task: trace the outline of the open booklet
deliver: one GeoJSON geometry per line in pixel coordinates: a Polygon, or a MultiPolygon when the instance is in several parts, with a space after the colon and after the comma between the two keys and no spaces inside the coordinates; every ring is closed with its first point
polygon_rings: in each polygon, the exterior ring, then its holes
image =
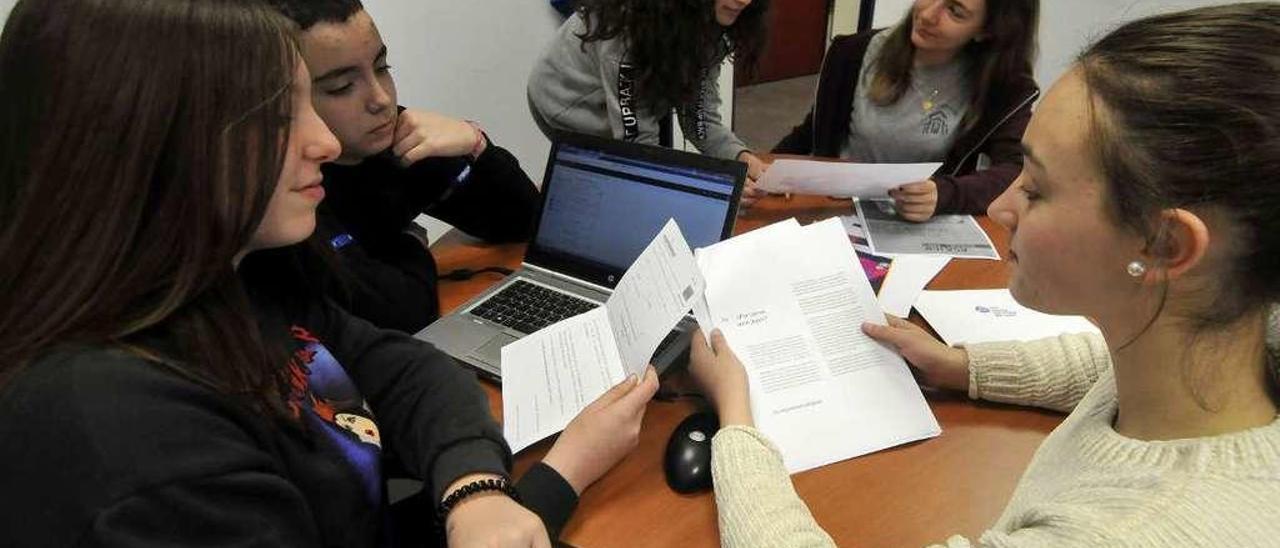
{"type": "Polygon", "coordinates": [[[903,359],[894,351],[862,334],[862,322],[885,323],[885,318],[838,218],[802,227],[794,220],[778,223],[697,251],[697,261],[706,283],[705,297],[695,304],[695,315],[706,332],[718,327],[748,371],[753,417],[757,427],[780,448],[786,468],[793,473],[940,434],[940,428],[903,359]]]}
{"type": "Polygon", "coordinates": [[[865,336],[859,327],[864,320],[882,324],[886,321],[838,218],[802,227],[792,219],[699,250],[696,260],[673,222],[669,222],[626,274],[605,306],[553,325],[502,348],[504,435],[515,452],[563,429],[580,410],[628,374],[641,372],[663,337],[691,307],[706,333],[718,326],[748,371],[753,414],[757,427],[779,446],[788,471],[797,472],[939,434],[940,429],[905,363],[895,352],[865,336]]]}
{"type": "Polygon", "coordinates": [[[573,418],[592,401],[629,375],[642,375],[653,354],[669,332],[689,310],[695,298],[703,293],[703,281],[697,270],[693,255],[676,222],[670,219],[627,271],[603,306],[553,324],[502,348],[501,362],[504,436],[515,452],[564,429],[573,418]]]}

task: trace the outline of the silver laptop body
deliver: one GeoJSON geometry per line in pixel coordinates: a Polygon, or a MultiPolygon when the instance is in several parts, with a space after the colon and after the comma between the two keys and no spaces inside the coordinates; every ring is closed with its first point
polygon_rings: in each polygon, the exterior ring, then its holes
{"type": "MultiPolygon", "coordinates": [[[[745,175],[745,164],[662,148],[562,132],[553,141],[542,188],[542,208],[520,269],[414,335],[431,343],[488,378],[500,381],[501,348],[561,316],[569,317],[605,302],[622,274],[669,218],[675,218],[693,248],[706,246],[730,236],[745,175]],[[514,304],[509,296],[515,289],[532,298],[514,304]]],[[[652,360],[660,373],[687,358],[689,335],[696,323],[686,317],[662,343],[652,360]]]]}

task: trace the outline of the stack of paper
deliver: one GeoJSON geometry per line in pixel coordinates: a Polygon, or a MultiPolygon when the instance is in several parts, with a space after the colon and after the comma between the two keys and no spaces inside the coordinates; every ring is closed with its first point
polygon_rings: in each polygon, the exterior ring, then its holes
{"type": "Polygon", "coordinates": [[[1097,328],[1084,317],[1050,315],[1029,309],[1018,304],[1007,289],[989,290],[923,291],[914,306],[948,345],[1000,341],[1027,341],[1069,333],[1098,332],[1097,328]]]}
{"type": "Polygon", "coordinates": [[[904,361],[895,352],[862,334],[862,322],[886,323],[838,218],[803,227],[791,219],[697,251],[698,265],[706,281],[705,300],[695,305],[695,314],[703,328],[718,327],[748,370],[753,416],[757,427],[779,446],[787,468],[794,473],[939,434],[940,429],[904,361]]]}

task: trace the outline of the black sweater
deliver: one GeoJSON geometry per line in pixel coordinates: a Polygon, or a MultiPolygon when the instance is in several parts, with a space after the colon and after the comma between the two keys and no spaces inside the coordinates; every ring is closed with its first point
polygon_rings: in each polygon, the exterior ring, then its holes
{"type": "Polygon", "coordinates": [[[352,313],[379,326],[414,333],[439,317],[436,264],[419,239],[405,232],[414,218],[424,212],[451,224],[469,234],[493,242],[524,241],[530,236],[539,201],[537,189],[509,152],[489,142],[484,153],[470,164],[463,158],[428,158],[402,169],[387,152],[370,158],[355,166],[328,164],[323,167],[327,196],[319,208],[318,235],[333,244],[347,270],[347,291],[333,297],[352,313]]]}
{"type": "MultiPolygon", "coordinates": [[[[294,353],[288,365],[293,381],[287,400],[295,421],[266,417],[221,393],[184,378],[167,367],[119,351],[80,346],[65,348],[33,362],[0,391],[0,546],[125,545],[392,546],[381,464],[384,450],[406,470],[425,482],[425,494],[438,501],[447,485],[468,472],[507,473],[511,457],[474,376],[433,347],[398,332],[379,329],[330,305],[315,305],[298,315],[267,307],[261,317],[265,329],[290,340],[294,353]]],[[[529,474],[520,488],[531,507],[555,507],[554,496],[569,488],[558,476],[546,478],[546,470],[529,474]]],[[[569,514],[562,499],[558,523],[547,523],[553,535],[569,514]]]]}

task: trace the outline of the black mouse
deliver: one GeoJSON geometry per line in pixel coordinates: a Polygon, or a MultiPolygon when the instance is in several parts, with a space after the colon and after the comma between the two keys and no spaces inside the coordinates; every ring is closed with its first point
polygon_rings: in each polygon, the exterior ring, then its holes
{"type": "Polygon", "coordinates": [[[711,441],[719,427],[718,417],[713,412],[700,412],[691,415],[683,420],[673,432],[668,442],[664,457],[664,468],[667,484],[678,493],[692,493],[712,488],[711,461],[711,441]]]}

